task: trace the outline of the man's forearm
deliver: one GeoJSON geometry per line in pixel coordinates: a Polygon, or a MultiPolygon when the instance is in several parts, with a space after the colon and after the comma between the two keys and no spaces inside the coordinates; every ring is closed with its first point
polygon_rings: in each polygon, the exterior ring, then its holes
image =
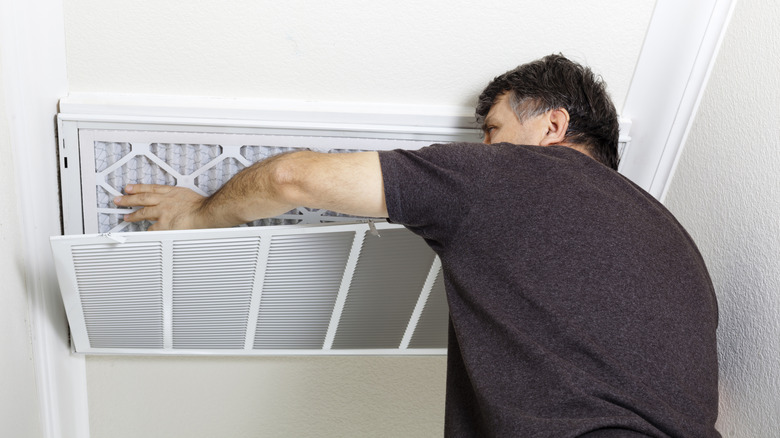
{"type": "Polygon", "coordinates": [[[284,199],[284,190],[281,186],[286,183],[280,177],[280,165],[284,165],[283,161],[292,158],[287,154],[281,154],[269,158],[244,169],[237,174],[211,196],[204,200],[197,213],[209,227],[224,227],[237,225],[261,218],[272,217],[286,212],[298,206],[284,199]]]}

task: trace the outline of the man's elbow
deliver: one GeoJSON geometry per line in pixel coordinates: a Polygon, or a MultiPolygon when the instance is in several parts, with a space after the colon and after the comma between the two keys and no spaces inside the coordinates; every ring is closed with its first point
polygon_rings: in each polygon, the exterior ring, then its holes
{"type": "Polygon", "coordinates": [[[273,194],[277,201],[297,206],[305,206],[309,201],[306,188],[308,184],[306,180],[309,174],[306,163],[310,161],[309,157],[305,156],[311,153],[303,151],[290,154],[286,154],[277,158],[273,163],[268,170],[269,185],[273,194]]]}

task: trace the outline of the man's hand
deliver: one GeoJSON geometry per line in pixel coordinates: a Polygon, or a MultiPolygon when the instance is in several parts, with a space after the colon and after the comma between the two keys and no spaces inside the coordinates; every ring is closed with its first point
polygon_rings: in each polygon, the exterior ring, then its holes
{"type": "Polygon", "coordinates": [[[200,210],[206,198],[187,188],[161,185],[133,184],[125,187],[127,195],[115,198],[114,202],[117,206],[126,207],[142,206],[142,208],[132,213],[125,215],[124,220],[130,222],[147,220],[156,222],[147,230],[159,230],[205,228],[210,226],[201,218],[200,210]]]}

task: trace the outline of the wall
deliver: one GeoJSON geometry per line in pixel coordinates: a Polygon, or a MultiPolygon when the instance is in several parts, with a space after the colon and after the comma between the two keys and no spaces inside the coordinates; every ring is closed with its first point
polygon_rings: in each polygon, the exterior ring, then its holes
{"type": "Polygon", "coordinates": [[[276,437],[429,437],[442,435],[445,357],[325,357],[309,358],[293,357],[251,358],[132,358],[94,357],[87,362],[90,403],[90,424],[92,437],[276,437]]]}
{"type": "Polygon", "coordinates": [[[39,415],[39,404],[37,394],[25,280],[24,262],[22,254],[21,229],[19,221],[19,201],[16,188],[8,119],[13,116],[7,112],[3,91],[4,87],[2,75],[0,75],[0,154],[3,158],[0,162],[0,211],[0,278],[2,282],[0,289],[0,345],[3,349],[0,364],[0,421],[3,436],[26,438],[40,437],[42,432],[39,415]]]}
{"type": "MultiPolygon", "coordinates": [[[[470,106],[486,81],[522,62],[559,51],[588,64],[606,77],[618,108],[622,107],[655,0],[582,2],[571,0],[547,4],[535,1],[500,0],[484,4],[454,0],[361,2],[357,0],[321,1],[275,1],[235,0],[231,2],[155,0],[66,0],[65,13],[68,77],[70,92],[140,93],[278,99],[470,106]]],[[[440,436],[443,422],[445,363],[444,357],[395,358],[379,357],[333,358],[162,358],[88,357],[87,366],[91,437],[332,436],[440,436]]]]}
{"type": "Polygon", "coordinates": [[[776,55],[780,50],[780,30],[777,25],[780,5],[773,0],[743,0],[738,3],[685,149],[682,155],[665,203],[687,228],[697,242],[709,267],[718,296],[720,309],[719,343],[721,400],[718,427],[725,437],[776,437],[780,432],[780,335],[780,172],[780,75],[780,61],[776,55]]]}
{"type": "Polygon", "coordinates": [[[235,0],[228,2],[193,0],[184,5],[177,0],[69,0],[65,2],[70,92],[91,91],[196,95],[415,104],[472,105],[471,100],[492,77],[530,59],[560,51],[590,64],[607,77],[619,109],[622,105],[655,0],[634,1],[600,0],[597,4],[568,0],[549,5],[536,1],[499,0],[488,3],[453,0],[410,0],[366,2],[356,0],[305,1],[235,0]]]}

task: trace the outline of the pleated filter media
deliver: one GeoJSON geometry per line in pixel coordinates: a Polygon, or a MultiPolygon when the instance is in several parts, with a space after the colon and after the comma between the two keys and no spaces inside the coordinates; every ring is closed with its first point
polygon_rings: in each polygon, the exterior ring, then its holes
{"type": "MultiPolygon", "coordinates": [[[[231,141],[218,144],[169,143],[138,140],[130,141],[108,141],[95,139],[125,136],[137,137],[136,133],[124,133],[84,132],[86,146],[81,162],[87,175],[93,175],[94,181],[90,178],[83,188],[85,201],[92,198],[92,193],[86,193],[94,183],[95,216],[84,217],[88,232],[100,232],[139,231],[148,228],[149,222],[129,223],[121,219],[129,210],[112,204],[114,197],[121,195],[124,187],[131,183],[174,185],[187,187],[204,196],[211,195],[235,174],[254,163],[278,154],[306,149],[313,149],[329,153],[356,152],[361,149],[328,148],[315,138],[292,137],[300,142],[293,146],[279,146],[290,143],[291,138],[283,136],[261,136],[237,138],[232,136],[222,136],[224,140],[231,141]],[[262,143],[258,144],[231,143],[242,140],[262,143]],[[300,146],[309,143],[312,147],[300,146]]],[[[274,218],[264,219],[248,224],[253,226],[303,224],[352,221],[356,218],[324,210],[309,209],[301,207],[274,218]]],[[[140,133],[140,137],[154,137],[156,133],[140,133]]],[[[384,144],[390,146],[397,142],[385,140],[384,144]]],[[[355,142],[354,138],[345,142],[355,142]]]]}

